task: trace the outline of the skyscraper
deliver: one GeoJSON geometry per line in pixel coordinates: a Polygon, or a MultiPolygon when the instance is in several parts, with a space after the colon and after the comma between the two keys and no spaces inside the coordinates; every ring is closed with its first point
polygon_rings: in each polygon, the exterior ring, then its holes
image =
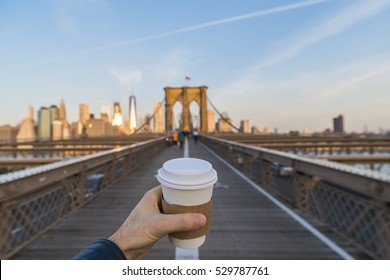
{"type": "Polygon", "coordinates": [[[58,119],[54,119],[52,122],[52,139],[55,140],[61,140],[63,137],[63,125],[62,121],[58,119]]]}
{"type": "Polygon", "coordinates": [[[59,111],[59,118],[62,123],[62,139],[69,139],[70,135],[69,129],[69,125],[67,121],[66,113],[65,104],[63,99],[61,99],[61,101],[59,111]]]}
{"type": "Polygon", "coordinates": [[[129,129],[132,133],[133,132],[137,129],[138,126],[137,125],[136,106],[135,96],[131,94],[129,101],[129,129]]]}
{"type": "Polygon", "coordinates": [[[208,125],[207,132],[215,132],[216,128],[215,118],[214,115],[214,111],[210,110],[207,110],[208,118],[207,116],[208,125]]]}
{"type": "Polygon", "coordinates": [[[114,105],[114,114],[112,120],[112,125],[115,126],[119,127],[122,126],[123,122],[123,117],[121,111],[120,104],[117,102],[115,102],[114,105]]]}
{"type": "Polygon", "coordinates": [[[77,134],[85,136],[86,126],[90,118],[89,106],[86,104],[79,104],[79,119],[77,127],[77,134]]]}
{"type": "Polygon", "coordinates": [[[109,105],[102,105],[101,108],[101,117],[104,114],[108,117],[106,121],[109,122],[110,122],[111,116],[111,109],[109,105]]]}
{"type": "Polygon", "coordinates": [[[54,120],[58,120],[59,118],[59,108],[55,105],[51,105],[49,109],[51,110],[52,114],[52,119],[54,120]]]}
{"type": "Polygon", "coordinates": [[[250,133],[250,129],[249,120],[241,120],[240,127],[241,132],[244,133],[250,133]]]}
{"type": "Polygon", "coordinates": [[[21,124],[18,132],[16,136],[17,141],[20,142],[24,142],[29,141],[36,140],[35,124],[33,116],[33,107],[29,106],[28,110],[28,114],[27,118],[23,120],[21,124]]]}
{"type": "Polygon", "coordinates": [[[80,121],[82,125],[86,125],[88,121],[90,118],[89,106],[86,104],[79,104],[79,121],[80,121]]]}
{"type": "Polygon", "coordinates": [[[50,140],[52,136],[52,120],[53,122],[52,111],[48,108],[44,107],[40,107],[42,108],[38,111],[38,138],[41,140],[50,140]]]}
{"type": "Polygon", "coordinates": [[[333,118],[334,129],[334,133],[343,134],[344,132],[344,119],[342,115],[337,116],[339,117],[333,118]]]}
{"type": "Polygon", "coordinates": [[[220,133],[231,132],[232,132],[231,120],[228,116],[227,113],[222,113],[223,118],[219,118],[218,124],[219,130],[220,133]]]}
{"type": "Polygon", "coordinates": [[[153,112],[154,111],[155,112],[154,119],[154,133],[163,133],[163,116],[162,107],[162,103],[163,102],[159,101],[155,104],[153,112]]]}

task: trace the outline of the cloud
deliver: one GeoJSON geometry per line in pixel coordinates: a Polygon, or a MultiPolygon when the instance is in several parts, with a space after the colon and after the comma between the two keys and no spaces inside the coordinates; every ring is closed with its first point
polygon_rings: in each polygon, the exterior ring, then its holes
{"type": "Polygon", "coordinates": [[[390,2],[387,0],[365,1],[360,1],[349,7],[345,10],[315,26],[312,26],[303,32],[303,35],[297,36],[291,39],[290,42],[285,43],[286,47],[267,55],[265,60],[257,65],[256,69],[262,69],[293,58],[299,55],[307,48],[321,41],[336,35],[344,31],[350,27],[362,21],[379,13],[390,6],[390,2]]]}
{"type": "Polygon", "coordinates": [[[191,61],[190,53],[186,50],[180,49],[175,49],[164,56],[153,68],[153,72],[157,79],[165,82],[163,83],[172,84],[179,81],[183,81],[184,77],[189,74],[187,73],[189,65],[193,64],[191,61]]]}
{"type": "Polygon", "coordinates": [[[128,88],[132,87],[141,83],[143,79],[143,75],[142,71],[138,70],[128,70],[113,68],[109,68],[108,71],[114,78],[118,83],[121,86],[128,88]]]}
{"type": "Polygon", "coordinates": [[[219,88],[213,88],[209,95],[212,101],[220,111],[228,111],[234,122],[244,118],[249,119],[260,128],[265,126],[271,127],[278,127],[280,131],[288,131],[292,129],[302,129],[306,127],[314,131],[331,126],[331,117],[341,113],[348,116],[348,130],[359,130],[363,124],[388,126],[386,121],[389,117],[388,105],[390,101],[387,89],[390,88],[390,80],[385,78],[390,75],[390,51],[373,55],[345,65],[296,73],[291,73],[288,77],[270,81],[267,77],[253,75],[245,76],[219,88]]]}
{"type": "Polygon", "coordinates": [[[371,79],[390,71],[390,65],[386,65],[388,66],[383,66],[377,69],[366,71],[356,76],[353,76],[334,85],[315,95],[315,97],[319,97],[324,98],[334,97],[345,94],[350,94],[353,89],[371,79]]]}
{"type": "Polygon", "coordinates": [[[86,19],[86,17],[82,16],[82,12],[86,11],[90,14],[96,13],[100,14],[105,13],[110,9],[110,3],[106,0],[70,0],[66,1],[57,1],[52,3],[53,7],[54,15],[54,21],[58,28],[60,32],[67,34],[73,34],[77,32],[80,27],[86,19]]]}
{"type": "Polygon", "coordinates": [[[322,4],[330,0],[308,0],[300,2],[268,9],[226,18],[212,21],[210,21],[195,25],[149,36],[142,37],[135,39],[104,45],[86,49],[75,52],[68,55],[69,56],[74,56],[81,55],[87,53],[109,49],[123,46],[136,44],[180,34],[190,32],[215,26],[227,24],[258,17],[274,14],[285,12],[314,5],[322,4]]]}
{"type": "Polygon", "coordinates": [[[263,60],[253,64],[243,71],[228,83],[215,89],[216,93],[235,96],[237,95],[258,92],[265,86],[259,82],[261,79],[261,74],[265,69],[294,58],[302,53],[309,47],[338,34],[358,23],[381,12],[390,6],[389,0],[379,0],[377,1],[362,1],[356,2],[338,13],[324,20],[320,23],[316,25],[310,26],[297,35],[285,41],[282,45],[287,46],[272,51],[266,54],[263,60]]]}

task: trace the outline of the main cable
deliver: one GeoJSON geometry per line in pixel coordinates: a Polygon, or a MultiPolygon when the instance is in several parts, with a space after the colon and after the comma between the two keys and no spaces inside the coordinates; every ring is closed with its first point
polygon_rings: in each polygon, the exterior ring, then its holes
{"type": "Polygon", "coordinates": [[[155,117],[155,116],[158,111],[158,110],[162,110],[163,105],[165,101],[165,96],[160,103],[161,103],[161,107],[156,108],[156,109],[151,117],[148,117],[144,123],[140,126],[131,134],[130,135],[130,136],[134,135],[139,131],[147,124],[151,122],[155,117]]]}
{"type": "Polygon", "coordinates": [[[222,119],[226,122],[232,127],[239,132],[241,132],[241,129],[237,128],[234,124],[232,124],[230,120],[224,117],[218,110],[211,101],[209,97],[207,95],[207,99],[210,104],[215,111],[220,117],[222,119]]]}

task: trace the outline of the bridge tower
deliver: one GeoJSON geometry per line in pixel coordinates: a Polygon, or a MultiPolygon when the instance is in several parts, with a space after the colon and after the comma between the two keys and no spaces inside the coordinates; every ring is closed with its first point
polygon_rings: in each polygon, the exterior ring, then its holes
{"type": "Polygon", "coordinates": [[[190,131],[190,105],[192,101],[195,101],[198,105],[200,109],[200,126],[199,128],[200,132],[205,132],[206,134],[208,130],[207,113],[207,92],[208,86],[201,86],[199,87],[177,87],[179,88],[168,87],[164,88],[165,92],[165,104],[166,108],[165,115],[165,127],[167,132],[172,131],[173,129],[173,108],[176,102],[180,102],[182,106],[183,124],[183,130],[190,131]]]}

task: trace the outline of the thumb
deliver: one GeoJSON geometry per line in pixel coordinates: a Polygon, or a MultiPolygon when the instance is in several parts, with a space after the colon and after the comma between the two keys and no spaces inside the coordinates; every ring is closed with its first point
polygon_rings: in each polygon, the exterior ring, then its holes
{"type": "Polygon", "coordinates": [[[163,236],[170,233],[187,231],[199,229],[206,224],[206,218],[203,214],[197,213],[187,213],[185,214],[161,214],[161,218],[159,220],[157,227],[159,231],[159,235],[163,236]]]}

